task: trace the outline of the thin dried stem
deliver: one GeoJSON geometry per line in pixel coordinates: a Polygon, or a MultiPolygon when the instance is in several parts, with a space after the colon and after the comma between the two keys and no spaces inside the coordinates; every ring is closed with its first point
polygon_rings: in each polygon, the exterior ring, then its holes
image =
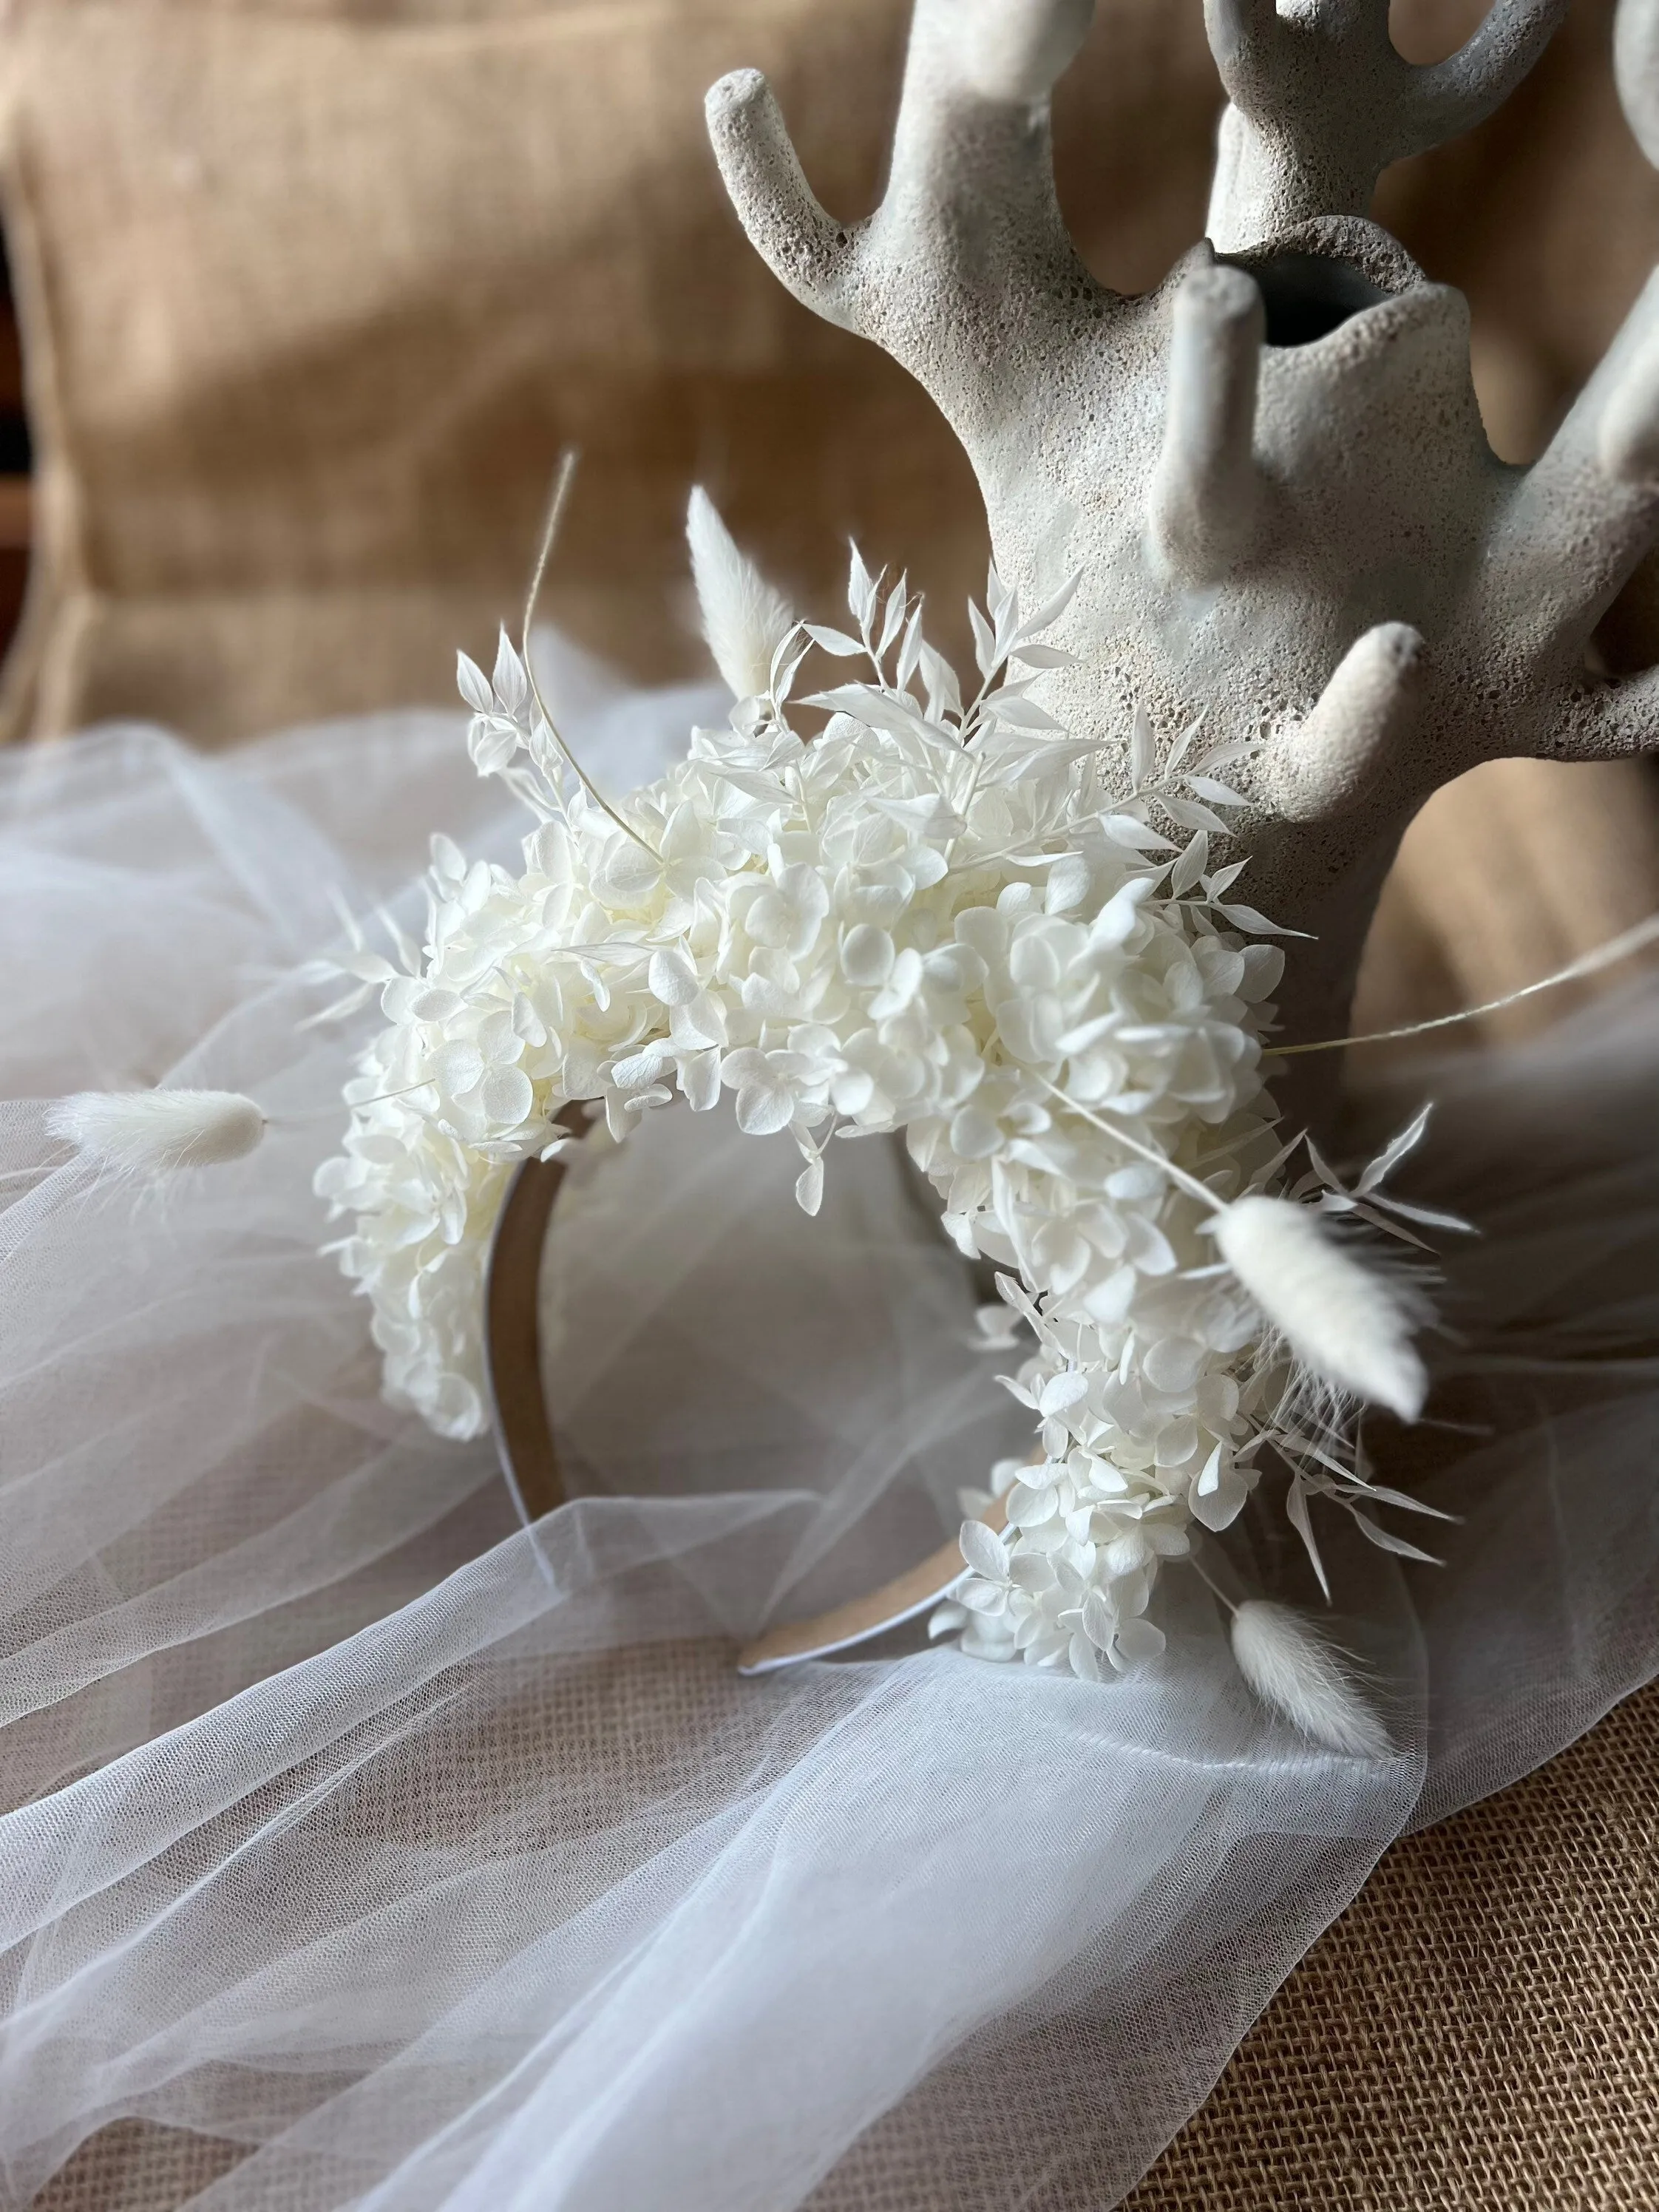
{"type": "Polygon", "coordinates": [[[1226,1212],[1226,1204],[1215,1193],[1154,1147],[1123,1128],[1120,1123],[1106,1120],[1077,1101],[1038,1073],[1036,1079],[1067,1110],[1106,1135],[1118,1141],[1132,1154],[1164,1172],[1176,1184],[1218,1215],[1226,1212]]]}
{"type": "Polygon", "coordinates": [[[579,448],[568,446],[562,452],[537,560],[527,593],[521,626],[520,650],[532,696],[550,735],[590,799],[619,830],[660,865],[663,856],[638,830],[628,823],[599,790],[558,729],[540,691],[530,646],[531,633],[543,585],[565,513],[580,457],[579,448]]]}
{"type": "Polygon", "coordinates": [[[1572,981],[1583,980],[1659,942],[1659,915],[1654,915],[1547,976],[1482,1004],[1396,1029],[1262,1048],[1262,1057],[1286,1058],[1367,1044],[1400,1041],[1459,1024],[1497,1012],[1534,995],[1572,981]]]}

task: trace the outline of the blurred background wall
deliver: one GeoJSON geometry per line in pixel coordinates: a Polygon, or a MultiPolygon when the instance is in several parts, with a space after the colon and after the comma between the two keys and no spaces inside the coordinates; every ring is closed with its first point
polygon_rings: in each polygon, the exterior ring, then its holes
{"type": "MultiPolygon", "coordinates": [[[[756,63],[773,76],[814,184],[832,210],[855,216],[878,197],[903,46],[907,0],[11,0],[0,15],[0,183],[35,455],[32,503],[25,496],[15,356],[0,350],[0,605],[33,519],[32,581],[0,696],[5,732],[46,737],[109,715],[151,717],[209,744],[352,708],[451,699],[454,648],[484,653],[518,605],[556,451],[575,440],[586,459],[548,610],[580,640],[645,679],[698,666],[680,534],[688,483],[708,482],[741,536],[807,605],[834,607],[848,531],[929,589],[946,643],[984,569],[983,520],[967,464],[919,389],[882,354],[798,307],[750,253],[725,204],[702,128],[702,91],[726,68],[756,63]]],[[[1521,94],[1479,132],[1386,177],[1377,210],[1435,276],[1461,284],[1474,302],[1476,379],[1495,446],[1516,460],[1536,452],[1659,254],[1659,186],[1619,116],[1608,67],[1612,0],[1575,0],[1565,30],[1521,94]]],[[[1655,904],[1659,858],[1651,787],[1634,765],[1573,772],[1528,763],[1487,770],[1431,808],[1396,873],[1362,1012],[1371,1022],[1492,995],[1655,904]]],[[[1060,192],[1085,259],[1120,289],[1151,286],[1200,232],[1219,93],[1195,0],[1101,0],[1093,34],[1055,103],[1060,192]]],[[[1479,20],[1484,0],[1395,0],[1395,40],[1416,60],[1449,52],[1479,20]]],[[[1659,633],[1638,588],[1607,628],[1613,663],[1659,659],[1659,633]]]]}

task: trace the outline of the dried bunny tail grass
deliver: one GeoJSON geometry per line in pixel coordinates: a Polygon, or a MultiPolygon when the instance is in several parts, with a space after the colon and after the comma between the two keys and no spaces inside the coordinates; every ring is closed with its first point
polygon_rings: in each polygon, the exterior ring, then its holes
{"type": "Polygon", "coordinates": [[[793,610],[739,550],[705,490],[699,485],[691,490],[687,515],[687,534],[704,636],[721,677],[738,700],[763,695],[769,690],[775,649],[797,623],[793,610]]]}
{"type": "Polygon", "coordinates": [[[1333,1389],[1389,1408],[1406,1420],[1416,1419],[1426,1394],[1426,1371],[1410,1340],[1422,1316],[1422,1300],[1411,1286],[1352,1256],[1310,1205],[1253,1194],[1223,1209],[1214,1223],[1214,1236],[1227,1265],[1301,1365],[1333,1389]]]}
{"type": "Polygon", "coordinates": [[[260,1144],[266,1119],[255,1102],[242,1094],[218,1091],[178,1089],[145,1091],[73,1094],[54,1103],[46,1116],[49,1131],[101,1165],[131,1176],[163,1175],[190,1168],[221,1164],[243,1157],[260,1144]]]}
{"type": "Polygon", "coordinates": [[[1155,1166],[1212,1212],[1212,1231],[1224,1261],[1301,1368],[1334,1392],[1386,1407],[1407,1420],[1416,1419],[1426,1395],[1428,1378],[1410,1338],[1425,1315],[1425,1300],[1409,1282],[1354,1259],[1325,1224],[1316,1206],[1253,1193],[1225,1205],[1207,1187],[1119,1123],[1100,1119],[1039,1075],[1038,1080],[1067,1108],[1155,1166]]]}
{"type": "Polygon", "coordinates": [[[1374,1759],[1389,1757],[1392,1747],[1382,1722],[1358,1692],[1348,1662],[1310,1620],[1293,1609],[1269,1600],[1252,1599],[1236,1607],[1231,1624],[1231,1647],[1242,1675],[1261,1700],[1312,1740],[1340,1753],[1374,1759]]]}

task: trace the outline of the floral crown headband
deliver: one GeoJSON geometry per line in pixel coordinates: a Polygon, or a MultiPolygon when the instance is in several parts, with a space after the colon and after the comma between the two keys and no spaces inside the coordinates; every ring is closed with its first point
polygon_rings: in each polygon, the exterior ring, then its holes
{"type": "MultiPolygon", "coordinates": [[[[969,605],[979,683],[969,696],[922,633],[921,601],[851,556],[848,630],[801,622],[737,547],[700,489],[691,498],[688,538],[706,639],[737,703],[662,779],[614,803],[599,792],[560,736],[524,654],[503,634],[492,678],[460,656],[471,757],[534,817],[517,877],[434,836],[422,947],[385,918],[398,963],[369,950],[354,923],[348,952],[303,972],[354,987],[315,1019],[345,1017],[378,994],[386,1019],[345,1089],[351,1127],[315,1187],[350,1231],[326,1248],[370,1300],[387,1399],[458,1440],[489,1425],[485,1285],[491,1244],[515,1177],[565,1156],[600,1121],[614,1142],[675,1098],[708,1113],[730,1092],[744,1133],[791,1135],[799,1152],[799,1204],[818,1211],[831,1137],[901,1135],[961,1252],[998,1269],[988,1344],[1033,1343],[1007,1388],[1035,1416],[1035,1451],[965,1492],[959,1547],[835,1616],[769,1632],[743,1659],[748,1672],[838,1649],[921,1610],[967,1654],[1101,1678],[1155,1658],[1165,1640],[1147,1612],[1164,1563],[1188,1559],[1231,1613],[1233,1651],[1258,1695],[1339,1752],[1382,1754],[1389,1741],[1340,1653],[1302,1615],[1261,1598],[1233,1606],[1194,1556],[1198,1539],[1235,1521],[1272,1461],[1289,1471],[1285,1507],[1329,1597],[1309,1508],[1322,1497],[1385,1552],[1430,1559],[1375,1518],[1378,1508],[1436,1510],[1370,1479],[1350,1417],[1363,1404],[1415,1419],[1427,1385],[1412,1335],[1429,1317],[1422,1265],[1389,1264],[1370,1230],[1422,1249],[1419,1229],[1468,1225],[1392,1196],[1385,1179],[1424,1133],[1426,1109],[1346,1188],[1307,1137],[1282,1138],[1261,1072],[1272,1030],[1285,932],[1232,894],[1245,862],[1210,863],[1243,796],[1223,778],[1255,745],[1203,749],[1196,726],[1161,744],[1145,713],[1134,716],[1126,787],[1103,775],[1103,743],[1070,737],[1030,695],[1039,677],[1073,659],[1046,640],[1077,580],[1028,615],[992,570],[984,610],[969,605]],[[850,680],[796,700],[793,688],[812,650],[853,665],[850,680]]],[[[104,1168],[153,1174],[238,1158],[260,1141],[265,1116],[240,1093],[82,1094],[58,1103],[52,1127],[104,1168]]],[[[1592,972],[1659,936],[1651,921],[1528,990],[1592,972]]],[[[526,638],[570,477],[567,461],[525,617],[526,638]]]]}
{"type": "MultiPolygon", "coordinates": [[[[460,658],[474,763],[507,785],[536,819],[516,878],[434,839],[426,945],[399,943],[402,969],[359,945],[342,1014],[378,990],[387,1020],[347,1088],[352,1127],[316,1188],[352,1224],[338,1257],[371,1299],[388,1396],[458,1438],[487,1426],[483,1279],[491,1236],[518,1164],[566,1153],[586,1111],[617,1140],[677,1097],[708,1113],[730,1093],[744,1133],[790,1134],[799,1151],[799,1203],[817,1212],[830,1139],[897,1132],[942,1200],[944,1226],[966,1256],[994,1263],[1000,1292],[1036,1344],[1008,1387],[1036,1420],[1036,1457],[994,1469],[931,1626],[971,1654],[1100,1675],[1153,1657],[1164,1638],[1146,1614],[1159,1567],[1237,1516],[1273,1453],[1291,1468],[1288,1509],[1323,1580],[1308,1502],[1327,1496],[1387,1549],[1414,1553],[1371,1517],[1378,1504],[1415,1504],[1365,1480],[1342,1416],[1356,1400],[1415,1416],[1425,1381],[1410,1337],[1425,1307],[1407,1275],[1360,1259],[1346,1231],[1358,1220],[1418,1242],[1382,1179],[1422,1131],[1420,1117],[1346,1192],[1310,1146],[1308,1173],[1279,1192],[1299,1140],[1282,1141],[1261,1072],[1282,956],[1272,922],[1233,896],[1243,862],[1212,867],[1210,847],[1243,799],[1223,778],[1249,746],[1205,750],[1189,728],[1163,757],[1147,717],[1135,718],[1129,787],[1109,787],[1097,743],[1070,738],[1029,695],[1038,676],[1071,659],[1045,640],[1073,586],[1028,614],[992,571],[985,608],[970,607],[979,680],[969,696],[922,634],[921,602],[852,556],[847,630],[799,622],[695,492],[688,531],[706,638],[738,703],[660,781],[611,803],[576,764],[505,632],[492,678],[460,658]],[[812,648],[850,665],[848,680],[797,701],[793,688],[812,648]]],[[[1322,1734],[1346,1748],[1376,1748],[1380,1733],[1327,1655],[1301,1638],[1326,1677],[1322,1734]]],[[[759,1660],[822,1647],[809,1635],[774,1644],[759,1660]]],[[[1245,1664],[1261,1607],[1241,1613],[1245,1664]]]]}

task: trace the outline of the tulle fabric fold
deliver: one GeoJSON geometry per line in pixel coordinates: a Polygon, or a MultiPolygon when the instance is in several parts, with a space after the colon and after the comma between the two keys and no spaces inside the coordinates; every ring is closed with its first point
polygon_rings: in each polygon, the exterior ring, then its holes
{"type": "MultiPolygon", "coordinates": [[[[1322,1526],[1345,1637],[1373,1671],[1396,1748],[1376,1763],[1322,1753],[1265,1717],[1237,1680],[1213,1599],[1178,1568],[1160,1589],[1166,1658],[1103,1686],[978,1662],[902,1638],[849,1661],[740,1681],[733,1639],[871,1586],[936,1544],[1024,1421],[975,1344],[975,1287],[884,1142],[834,1146],[823,1217],[799,1214],[788,1144],[738,1138],[726,1116],[667,1113],[574,1179],[546,1255],[550,1388],[574,1498],[524,1530],[485,1445],[441,1443],[381,1403],[364,1310],[318,1249],[330,1233],[309,1181],[339,1136],[338,1091],[358,1030],[300,1026],[319,1001],[294,971],[380,901],[413,923],[428,832],[510,859],[519,827],[471,774],[455,718],[408,715],[297,733],[209,763],[153,732],[118,729],[0,763],[0,959],[9,980],[0,1115],[0,2176],[19,2206],[98,2128],[135,2118],[217,2137],[238,2155],[192,2202],[217,2212],[787,2212],[1112,2204],[1201,2099],[1256,2010],[1398,1833],[1505,1784],[1567,1742],[1659,1664],[1659,988],[1638,982],[1524,1050],[1413,1079],[1443,1098],[1419,1188],[1472,1211],[1484,1233],[1454,1256],[1440,1364],[1455,1429],[1376,1438],[1380,1460],[1460,1520],[1432,1526],[1445,1565],[1417,1569],[1322,1526]],[[41,1100],[72,1089],[168,1080],[251,1090],[272,1122],[254,1155],[149,1194],[100,1181],[47,1138],[41,1100]]],[[[712,699],[620,693],[568,654],[555,662],[586,759],[618,787],[647,774],[712,699]]],[[[1230,1571],[1301,1601],[1311,1590],[1296,1537],[1271,1510],[1228,1537],[1230,1571]]]]}

